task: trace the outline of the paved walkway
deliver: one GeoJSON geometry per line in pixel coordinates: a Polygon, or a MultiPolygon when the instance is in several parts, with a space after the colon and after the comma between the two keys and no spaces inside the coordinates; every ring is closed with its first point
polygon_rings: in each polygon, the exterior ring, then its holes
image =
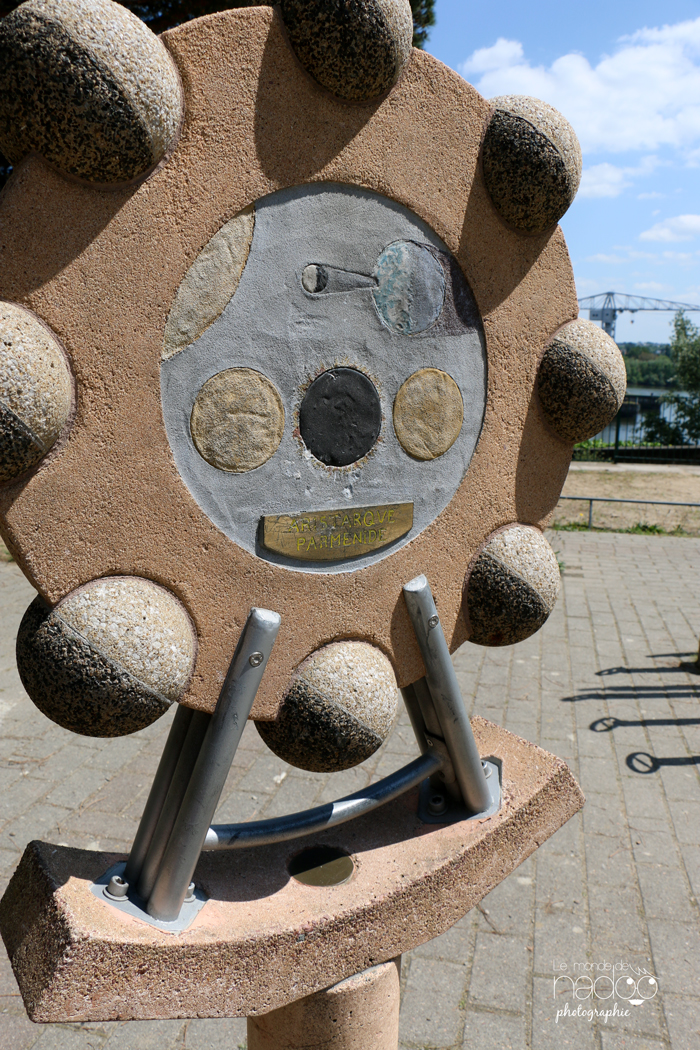
{"type": "MultiPolygon", "coordinates": [[[[517,647],[489,650],[466,645],[455,658],[465,697],[475,710],[569,761],[588,798],[587,807],[448,933],[404,957],[401,1041],[404,1050],[432,1047],[477,1050],[661,1050],[699,1050],[700,1039],[700,676],[690,672],[700,630],[700,540],[608,534],[558,533],[552,539],[564,564],[563,594],[549,622],[538,635],[517,647]],[[615,1000],[585,1000],[586,982],[580,980],[578,1004],[565,981],[553,997],[553,974],[604,976],[606,963],[647,969],[659,982],[640,981],[626,991],[626,969],[615,1000]],[[569,1015],[577,1009],[610,1009],[615,1001],[618,1014],[605,1020],[569,1015]],[[623,999],[638,995],[647,1001],[627,1007],[623,999]]],[[[27,841],[36,837],[88,848],[128,849],[168,727],[169,717],[133,737],[107,742],[76,737],[44,719],[24,696],[14,666],[14,635],[32,592],[15,565],[0,565],[0,879],[9,878],[27,841]]],[[[27,1020],[4,952],[0,966],[0,1047],[4,1050],[234,1050],[246,1042],[243,1019],[36,1026],[27,1020]]],[[[415,750],[405,716],[372,762],[331,778],[288,768],[264,748],[251,725],[247,728],[216,819],[237,820],[295,810],[345,793],[401,765],[415,750]]]]}

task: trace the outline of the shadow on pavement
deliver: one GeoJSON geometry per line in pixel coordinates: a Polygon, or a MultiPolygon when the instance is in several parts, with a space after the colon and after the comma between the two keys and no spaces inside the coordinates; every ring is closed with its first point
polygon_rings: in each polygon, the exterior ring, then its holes
{"type": "Polygon", "coordinates": [[[700,765],[700,756],[696,756],[673,758],[657,758],[645,752],[633,752],[627,756],[626,763],[629,769],[636,773],[647,775],[656,772],[663,766],[685,766],[700,765]]]}

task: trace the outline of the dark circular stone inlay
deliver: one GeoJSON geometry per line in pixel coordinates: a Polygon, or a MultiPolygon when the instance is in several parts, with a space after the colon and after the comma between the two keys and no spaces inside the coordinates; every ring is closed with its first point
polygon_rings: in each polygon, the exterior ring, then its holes
{"type": "Polygon", "coordinates": [[[360,371],[350,368],[335,368],[321,374],[310,386],[302,402],[300,410],[300,432],[305,445],[317,459],[330,466],[345,466],[356,462],[369,452],[376,442],[381,428],[381,406],[377,391],[371,380],[360,371]]]}

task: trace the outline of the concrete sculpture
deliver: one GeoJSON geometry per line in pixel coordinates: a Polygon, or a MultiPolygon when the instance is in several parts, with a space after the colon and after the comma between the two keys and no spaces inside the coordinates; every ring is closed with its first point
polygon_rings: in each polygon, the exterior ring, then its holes
{"type": "MultiPolygon", "coordinates": [[[[370,987],[389,989],[375,1047],[395,1047],[396,963],[401,952],[449,927],[583,804],[565,764],[486,722],[467,719],[448,655],[466,640],[483,645],[512,644],[540,629],[556,603],[559,581],[557,561],[542,532],[560,494],[574,443],[612,419],[624,394],[624,368],[614,343],[578,316],[572,273],[558,220],[574,198],[581,156],[573,129],[550,107],[528,97],[487,100],[434,58],[410,48],[412,18],[407,0],[283,0],[279,8],[245,8],[192,21],[157,38],[112,0],[27,0],[0,24],[0,146],[16,166],[0,201],[0,478],[2,536],[39,593],[19,629],[17,661],[28,693],[47,716],[75,732],[108,736],[134,732],[178,703],[171,732],[129,859],[31,844],[0,906],[0,925],[31,1017],[39,1020],[272,1014],[250,1024],[250,1047],[276,1047],[274,1034],[308,1016],[327,1028],[329,1004],[371,1001],[370,987]],[[246,717],[278,755],[305,769],[333,771],[360,763],[387,739],[401,689],[422,755],[393,777],[328,807],[274,821],[209,826],[246,717]],[[252,913],[226,853],[241,848],[256,902],[252,913]],[[305,866],[341,872],[324,888],[305,885],[305,866]],[[320,990],[378,963],[385,965],[319,999],[320,990]]],[[[353,1009],[346,1006],[337,1046],[352,1044],[353,1009]]]]}

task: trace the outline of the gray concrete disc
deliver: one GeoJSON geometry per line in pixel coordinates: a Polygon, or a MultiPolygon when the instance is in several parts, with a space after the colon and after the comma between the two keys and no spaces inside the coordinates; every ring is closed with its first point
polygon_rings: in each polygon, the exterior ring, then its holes
{"type": "Polygon", "coordinates": [[[192,344],[162,363],[161,384],[165,424],[179,473],[200,507],[227,536],[248,551],[299,572],[351,572],[386,557],[426,528],[449,503],[465,475],[480,433],[486,398],[486,357],[482,325],[474,299],[453,257],[435,233],[417,216],[388,198],[342,184],[317,184],[280,191],[256,202],[253,242],[239,285],[224,311],[192,344]],[[261,466],[238,475],[216,469],[199,455],[190,434],[190,418],[197,393],[212,376],[232,367],[255,369],[269,378],[282,398],[286,420],[283,437],[275,454],[261,466]],[[262,515],[293,514],[408,502],[414,503],[413,528],[391,546],[342,562],[303,562],[268,551],[258,542],[258,526],[262,515]],[[361,461],[345,467],[329,467],[315,459],[298,436],[298,411],[307,387],[320,372],[340,365],[359,369],[371,378],[380,396],[383,419],[378,443],[361,461]],[[426,246],[444,268],[447,289],[442,312],[429,328],[411,335],[387,328],[374,302],[378,259],[389,245],[401,241],[426,246]],[[442,455],[428,462],[414,459],[402,448],[393,430],[392,411],[397,391],[409,376],[424,368],[439,368],[456,381],[464,403],[464,422],[457,441],[442,455]],[[301,276],[310,264],[347,272],[321,292],[306,291],[301,276]]]}

